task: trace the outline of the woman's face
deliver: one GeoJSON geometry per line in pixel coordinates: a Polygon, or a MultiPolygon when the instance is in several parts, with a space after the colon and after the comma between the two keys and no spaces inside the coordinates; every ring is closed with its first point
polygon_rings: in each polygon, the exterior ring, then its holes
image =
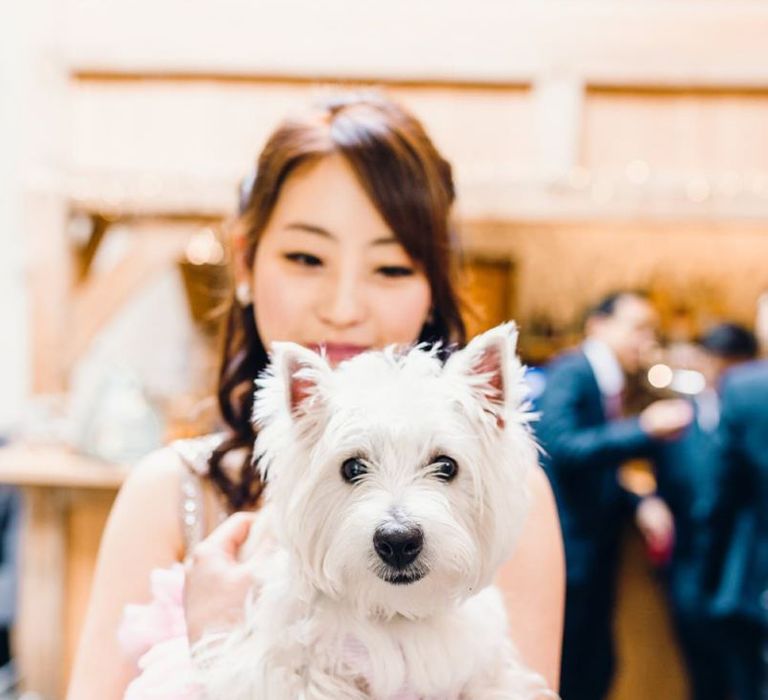
{"type": "Polygon", "coordinates": [[[268,349],[273,341],[290,341],[311,347],[325,345],[328,358],[334,364],[366,349],[415,342],[432,305],[430,289],[425,273],[414,264],[365,193],[349,164],[341,156],[333,155],[299,166],[284,183],[269,222],[258,243],[251,279],[256,322],[262,340],[268,349]]]}

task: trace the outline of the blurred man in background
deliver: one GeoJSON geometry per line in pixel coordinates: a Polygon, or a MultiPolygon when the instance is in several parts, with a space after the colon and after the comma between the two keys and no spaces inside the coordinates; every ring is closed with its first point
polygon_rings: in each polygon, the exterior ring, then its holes
{"type": "Polygon", "coordinates": [[[734,698],[738,700],[765,700],[768,696],[768,359],[737,367],[726,374],[722,385],[718,451],[720,482],[715,491],[716,498],[714,526],[727,540],[712,611],[721,622],[730,682],[734,698]]]}
{"type": "Polygon", "coordinates": [[[722,566],[724,533],[713,527],[713,509],[724,466],[717,457],[716,441],[720,412],[718,391],[723,374],[735,365],[754,359],[757,353],[757,342],[754,334],[745,327],[730,323],[722,323],[709,330],[699,341],[701,356],[699,368],[706,378],[706,388],[693,398],[695,420],[680,440],[668,443],[661,448],[657,462],[658,492],[671,511],[674,533],[674,549],[665,574],[671,614],[688,675],[691,700],[728,700],[730,686],[725,658],[729,649],[711,614],[712,597],[722,566]]]}
{"type": "MultiPolygon", "coordinates": [[[[624,516],[638,508],[638,499],[622,489],[617,478],[618,467],[626,460],[651,456],[660,441],[678,436],[692,420],[692,410],[686,400],[664,400],[653,403],[637,417],[624,417],[623,397],[627,376],[638,373],[656,342],[657,313],[642,292],[620,292],[606,297],[588,313],[585,325],[586,340],[579,349],[561,356],[552,365],[538,406],[542,414],[536,430],[546,454],[542,462],[553,486],[562,526],[566,555],[567,587],[561,690],[563,700],[598,700],[605,696],[610,686],[614,664],[612,620],[620,534],[624,516]]],[[[654,512],[657,499],[651,498],[642,505],[654,512]]],[[[654,517],[645,518],[653,525],[654,517]]]]}

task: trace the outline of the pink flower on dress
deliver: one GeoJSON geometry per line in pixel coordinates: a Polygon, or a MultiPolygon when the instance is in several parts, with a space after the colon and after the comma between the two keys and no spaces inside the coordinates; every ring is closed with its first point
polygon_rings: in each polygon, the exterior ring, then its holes
{"type": "Polygon", "coordinates": [[[118,638],[122,647],[130,657],[136,660],[157,643],[178,636],[186,636],[186,625],[183,607],[184,569],[180,563],[175,563],[169,568],[153,570],[150,575],[151,602],[147,604],[130,604],[126,606],[118,633],[118,638]]]}
{"type": "Polygon", "coordinates": [[[123,700],[199,700],[201,696],[199,689],[194,682],[194,669],[190,657],[183,606],[184,568],[179,562],[169,568],[153,570],[150,575],[151,601],[144,605],[127,605],[118,632],[118,638],[122,647],[131,658],[137,661],[139,673],[126,690],[123,700]]]}
{"type": "Polygon", "coordinates": [[[188,641],[185,635],[155,644],[139,661],[140,675],[135,678],[128,687],[123,700],[201,700],[201,690],[194,680],[194,671],[189,651],[188,641]]]}

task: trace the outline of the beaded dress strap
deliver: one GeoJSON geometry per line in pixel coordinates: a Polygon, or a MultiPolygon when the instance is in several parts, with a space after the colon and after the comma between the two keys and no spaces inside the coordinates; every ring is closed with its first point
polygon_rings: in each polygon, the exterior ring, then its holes
{"type": "MultiPolygon", "coordinates": [[[[222,434],[213,434],[196,438],[177,440],[171,444],[172,449],[178,454],[185,466],[181,478],[180,519],[183,535],[185,552],[187,556],[204,537],[206,520],[204,494],[202,480],[207,471],[208,460],[213,450],[219,445],[223,438],[222,434]]],[[[218,514],[225,516],[226,512],[218,514]]]]}

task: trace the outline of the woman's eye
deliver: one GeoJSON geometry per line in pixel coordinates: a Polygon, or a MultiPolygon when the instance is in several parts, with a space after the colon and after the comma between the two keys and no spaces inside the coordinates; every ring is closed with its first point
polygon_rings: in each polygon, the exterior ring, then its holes
{"type": "Polygon", "coordinates": [[[359,458],[351,458],[343,461],[341,468],[341,474],[344,480],[350,483],[354,483],[360,480],[367,472],[367,467],[359,458]]]}
{"type": "Polygon", "coordinates": [[[377,272],[386,277],[394,278],[411,276],[415,273],[413,269],[405,266],[384,266],[377,268],[377,272]]]}
{"type": "Polygon", "coordinates": [[[457,463],[453,458],[443,455],[441,455],[434,459],[431,465],[434,474],[440,479],[447,482],[455,478],[458,472],[458,467],[457,463]]]}
{"type": "Polygon", "coordinates": [[[285,254],[285,258],[290,261],[306,267],[318,267],[322,265],[322,260],[315,256],[307,253],[297,252],[285,254]]]}

